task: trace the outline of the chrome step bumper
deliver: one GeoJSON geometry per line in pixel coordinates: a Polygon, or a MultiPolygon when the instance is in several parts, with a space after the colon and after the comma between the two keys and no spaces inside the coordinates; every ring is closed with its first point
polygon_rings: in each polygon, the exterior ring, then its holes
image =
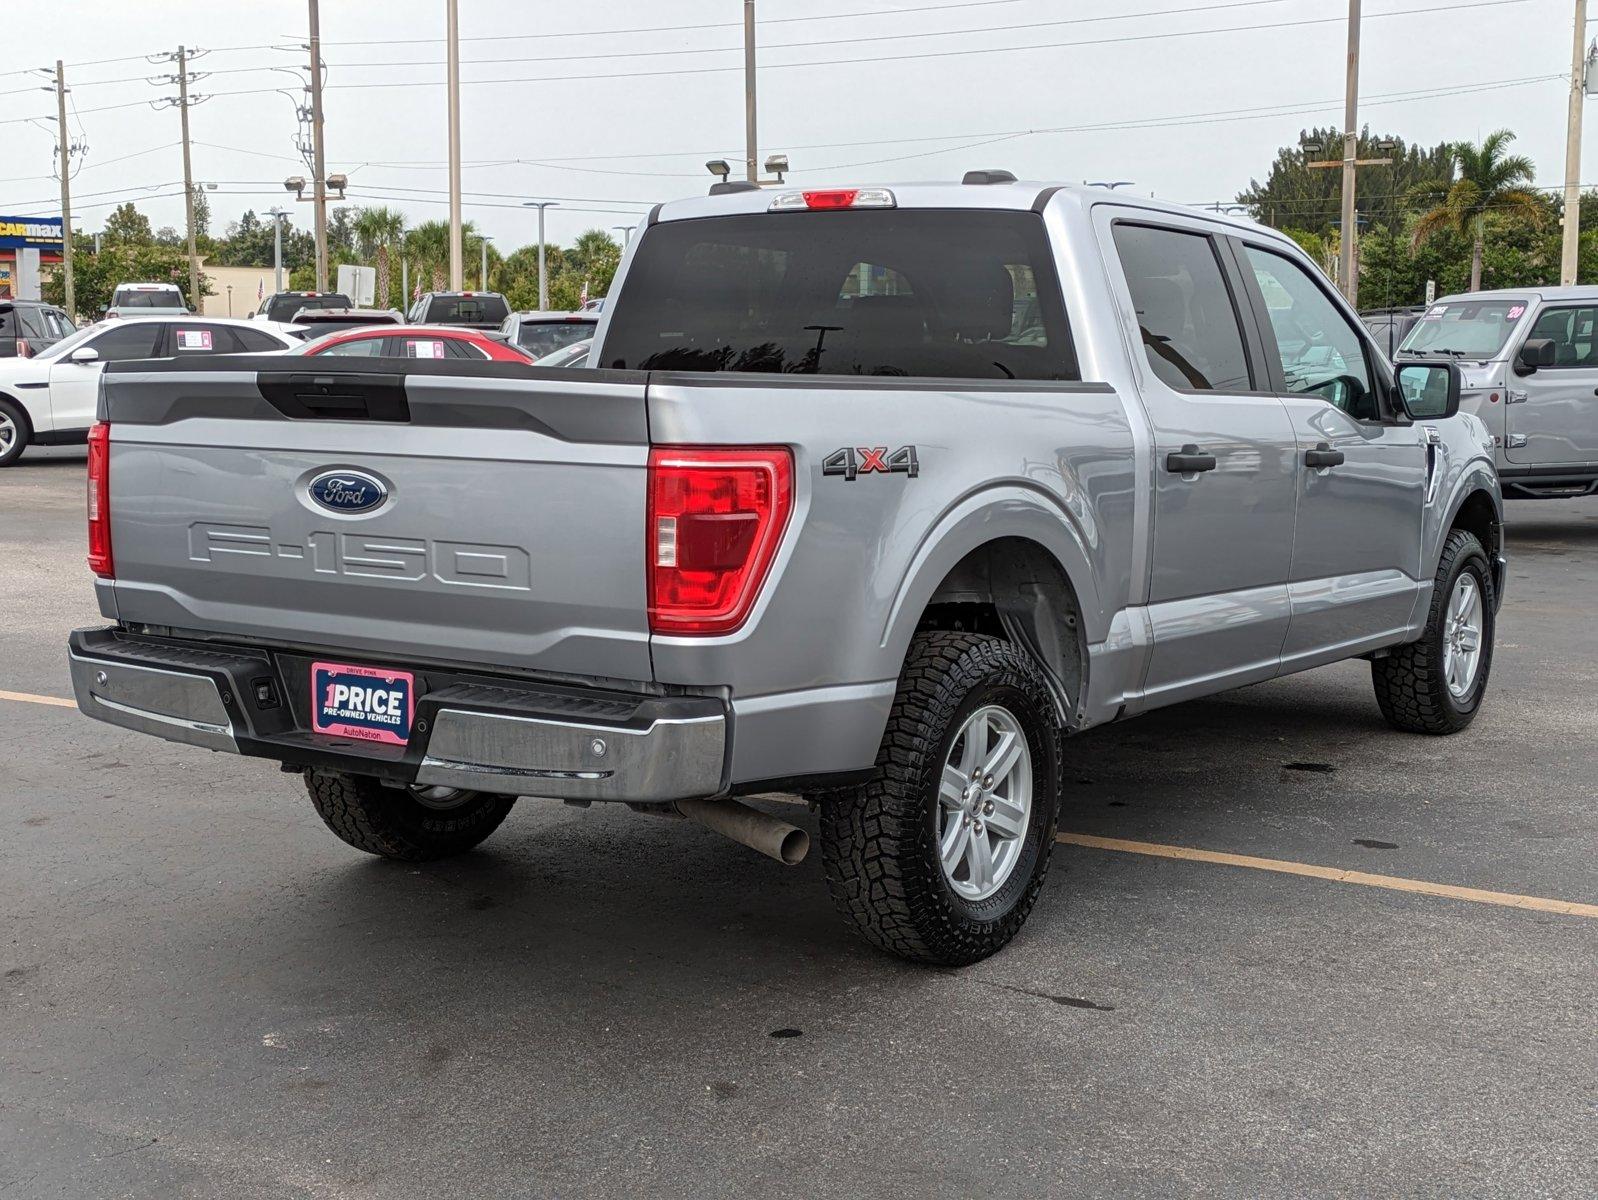
{"type": "Polygon", "coordinates": [[[68,651],[78,708],[95,719],[173,741],[303,766],[379,776],[398,782],[563,799],[652,803],[718,795],[726,790],[728,740],[726,708],[718,698],[653,696],[529,683],[458,669],[413,668],[426,690],[419,690],[412,742],[406,748],[376,745],[309,733],[306,715],[310,653],[251,647],[214,646],[101,629],[73,632],[68,651]]]}

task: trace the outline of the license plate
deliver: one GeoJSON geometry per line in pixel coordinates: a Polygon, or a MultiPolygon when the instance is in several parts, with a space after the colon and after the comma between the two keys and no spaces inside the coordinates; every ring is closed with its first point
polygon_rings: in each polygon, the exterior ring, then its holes
{"type": "Polygon", "coordinates": [[[412,673],[354,665],[318,662],[311,666],[312,728],[317,733],[394,745],[406,745],[410,736],[414,709],[414,677],[412,673]]]}

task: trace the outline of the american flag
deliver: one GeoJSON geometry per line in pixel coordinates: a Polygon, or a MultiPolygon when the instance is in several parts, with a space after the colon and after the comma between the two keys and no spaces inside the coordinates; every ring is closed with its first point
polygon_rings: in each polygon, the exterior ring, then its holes
{"type": "Polygon", "coordinates": [[[259,301],[264,298],[264,278],[258,277],[257,300],[259,301]]]}

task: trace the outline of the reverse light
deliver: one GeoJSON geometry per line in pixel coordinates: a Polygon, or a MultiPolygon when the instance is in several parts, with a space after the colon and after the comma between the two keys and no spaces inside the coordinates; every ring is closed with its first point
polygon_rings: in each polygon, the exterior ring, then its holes
{"type": "Polygon", "coordinates": [[[736,630],[750,613],[777,553],[793,506],[792,457],[789,449],[769,447],[656,447],[649,458],[648,543],[648,598],[651,632],[663,634],[714,635],[736,630]]]}
{"type": "Polygon", "coordinates": [[[87,482],[88,564],[95,575],[104,578],[114,578],[110,518],[109,463],[109,424],[99,421],[92,426],[88,436],[87,482]]]}
{"type": "Polygon", "coordinates": [[[892,192],[884,188],[853,188],[845,189],[792,191],[778,194],[769,205],[768,211],[806,211],[860,208],[895,208],[897,203],[892,192]]]}

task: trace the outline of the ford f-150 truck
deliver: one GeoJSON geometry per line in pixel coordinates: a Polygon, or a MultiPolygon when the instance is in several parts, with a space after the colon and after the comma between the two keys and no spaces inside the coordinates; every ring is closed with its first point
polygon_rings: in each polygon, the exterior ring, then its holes
{"type": "Polygon", "coordinates": [[[1497,470],[1506,499],[1567,498],[1598,493],[1598,287],[1580,286],[1485,292],[1443,297],[1423,312],[1397,352],[1402,358],[1447,356],[1458,360],[1463,374],[1461,408],[1483,420],[1494,443],[1497,470]]]}
{"type": "Polygon", "coordinates": [[[1499,489],[1483,424],[1458,410],[1460,366],[1449,358],[1389,364],[1321,273],[1288,239],[1258,225],[1145,200],[973,172],[963,184],[764,191],[737,185],[656,209],[629,249],[586,369],[555,371],[492,362],[269,359],[112,365],[89,452],[90,559],[106,627],[75,632],[69,651],[77,702],[91,717],[179,742],[274,760],[303,777],[317,812],[359,850],[408,861],[466,851],[495,830],[519,796],[625,803],[644,812],[685,816],[789,862],[803,856],[808,833],[737,797],[779,791],[813,801],[829,890],[848,920],[877,947],[915,960],[960,965],[993,953],[1018,931],[1043,884],[1061,815],[1065,737],[1157,707],[1357,656],[1370,659],[1377,705],[1397,728],[1440,735],[1464,729],[1482,704],[1505,575],[1499,489]]]}

